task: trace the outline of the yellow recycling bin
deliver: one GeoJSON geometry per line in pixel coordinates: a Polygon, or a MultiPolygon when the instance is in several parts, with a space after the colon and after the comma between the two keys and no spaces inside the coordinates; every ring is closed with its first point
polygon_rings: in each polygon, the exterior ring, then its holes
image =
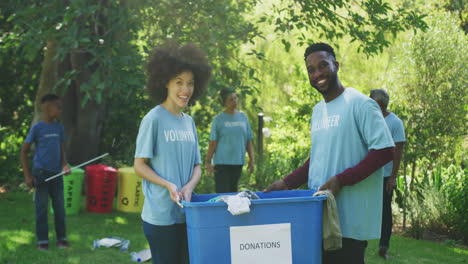
{"type": "Polygon", "coordinates": [[[138,176],[136,174],[133,167],[128,167],[124,168],[118,168],[118,191],[117,210],[125,212],[141,212],[143,207],[144,197],[142,190],[142,179],[138,176]]]}

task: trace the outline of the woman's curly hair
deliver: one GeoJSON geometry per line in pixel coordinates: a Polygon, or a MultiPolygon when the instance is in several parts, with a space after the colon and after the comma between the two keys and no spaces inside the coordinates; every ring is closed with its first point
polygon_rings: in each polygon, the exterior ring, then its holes
{"type": "Polygon", "coordinates": [[[191,71],[194,76],[194,90],[190,100],[189,104],[193,104],[198,99],[199,99],[205,90],[212,75],[212,70],[205,53],[193,44],[187,44],[181,47],[176,41],[170,40],[164,45],[156,47],[153,49],[146,66],[147,82],[146,88],[150,97],[158,104],[163,103],[166,99],[168,94],[167,85],[170,80],[179,74],[186,71],[191,71]]]}

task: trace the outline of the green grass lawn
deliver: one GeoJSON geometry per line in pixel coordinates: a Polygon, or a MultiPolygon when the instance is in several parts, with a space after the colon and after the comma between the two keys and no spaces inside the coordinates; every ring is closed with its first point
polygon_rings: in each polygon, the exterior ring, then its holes
{"type": "MultiPolygon", "coordinates": [[[[34,205],[32,201],[32,195],[22,192],[0,194],[0,264],[9,263],[107,263],[132,263],[129,252],[141,250],[148,247],[142,228],[140,215],[136,213],[124,213],[115,211],[109,214],[87,213],[83,208],[78,215],[72,216],[67,216],[67,236],[71,245],[71,249],[58,249],[55,245],[55,232],[53,226],[53,216],[49,214],[49,233],[50,245],[48,251],[36,251],[35,222],[34,205]],[[117,248],[103,248],[93,249],[93,240],[109,236],[116,236],[131,240],[129,251],[123,252],[117,248]]],[[[390,254],[392,258],[386,261],[381,259],[377,256],[378,241],[370,241],[366,254],[366,263],[408,263],[412,264],[423,263],[443,264],[448,263],[468,263],[468,250],[452,247],[442,244],[399,237],[392,237],[390,254]]],[[[82,209],[84,206],[85,198],[82,198],[82,209]]]]}

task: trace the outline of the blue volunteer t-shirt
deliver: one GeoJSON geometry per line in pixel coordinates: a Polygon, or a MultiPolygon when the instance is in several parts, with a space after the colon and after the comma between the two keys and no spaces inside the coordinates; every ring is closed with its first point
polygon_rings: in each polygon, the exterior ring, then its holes
{"type": "Polygon", "coordinates": [[[25,140],[26,143],[35,144],[35,152],[33,160],[34,168],[41,169],[54,173],[62,172],[61,151],[61,145],[65,140],[64,126],[60,122],[56,121],[50,124],[45,123],[42,120],[32,126],[25,140]]]}
{"type": "MultiPolygon", "coordinates": [[[[321,186],[330,178],[342,172],[346,169],[355,166],[364,159],[371,149],[381,149],[394,146],[392,138],[383,118],[380,108],[374,100],[352,88],[347,88],[340,96],[327,103],[323,100],[314,107],[311,120],[311,149],[309,173],[309,189],[315,189],[321,186]]],[[[352,186],[344,186],[336,198],[338,213],[343,237],[363,240],[380,238],[381,228],[382,198],[382,187],[383,183],[382,168],[374,173],[364,180],[352,186]]]]}
{"type": "MultiPolygon", "coordinates": [[[[393,113],[392,112],[384,118],[392,136],[394,142],[396,143],[401,142],[405,142],[405,134],[403,122],[393,113]]],[[[392,161],[383,166],[383,173],[384,177],[387,177],[391,176],[392,171],[393,167],[393,161],[392,161]]]]}
{"type": "MultiPolygon", "coordinates": [[[[161,177],[175,184],[180,191],[191,179],[194,166],[201,163],[198,141],[194,120],[183,112],[181,118],[169,112],[162,106],[158,105],[147,113],[141,122],[137,138],[135,158],[149,158],[148,165],[161,177]]],[[[169,192],[166,188],[143,179],[143,192],[145,196],[144,204],[141,216],[144,221],[154,225],[171,225],[175,223],[185,223],[185,216],[181,209],[176,203],[171,200],[169,192]]]]}
{"type": "Polygon", "coordinates": [[[223,112],[217,115],[213,120],[211,127],[210,140],[218,142],[213,161],[214,164],[237,165],[245,165],[245,154],[248,140],[252,140],[253,138],[251,128],[247,117],[244,112],[239,111],[235,114],[230,114],[223,112]]]}

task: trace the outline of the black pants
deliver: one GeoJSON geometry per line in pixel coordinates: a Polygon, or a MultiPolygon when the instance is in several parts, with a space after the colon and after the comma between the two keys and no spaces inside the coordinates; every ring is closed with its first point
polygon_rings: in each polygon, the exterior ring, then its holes
{"type": "Polygon", "coordinates": [[[187,237],[186,224],[177,224],[166,226],[161,226],[153,225],[144,221],[143,222],[143,230],[149,244],[152,257],[152,264],[189,264],[189,258],[187,237]]]}
{"type": "Polygon", "coordinates": [[[383,198],[382,217],[381,238],[380,237],[379,248],[382,249],[388,249],[391,235],[392,231],[392,210],[391,205],[393,193],[393,191],[389,193],[386,190],[386,185],[390,177],[386,177],[384,178],[383,189],[383,198]]]}
{"type": "Polygon", "coordinates": [[[365,250],[367,246],[367,241],[363,241],[347,238],[342,238],[342,248],[338,250],[330,251],[322,251],[322,264],[364,264],[365,250]]]}
{"type": "Polygon", "coordinates": [[[214,166],[215,174],[215,187],[216,193],[229,193],[238,191],[238,182],[242,173],[242,169],[243,165],[223,165],[219,164],[214,166]]]}

